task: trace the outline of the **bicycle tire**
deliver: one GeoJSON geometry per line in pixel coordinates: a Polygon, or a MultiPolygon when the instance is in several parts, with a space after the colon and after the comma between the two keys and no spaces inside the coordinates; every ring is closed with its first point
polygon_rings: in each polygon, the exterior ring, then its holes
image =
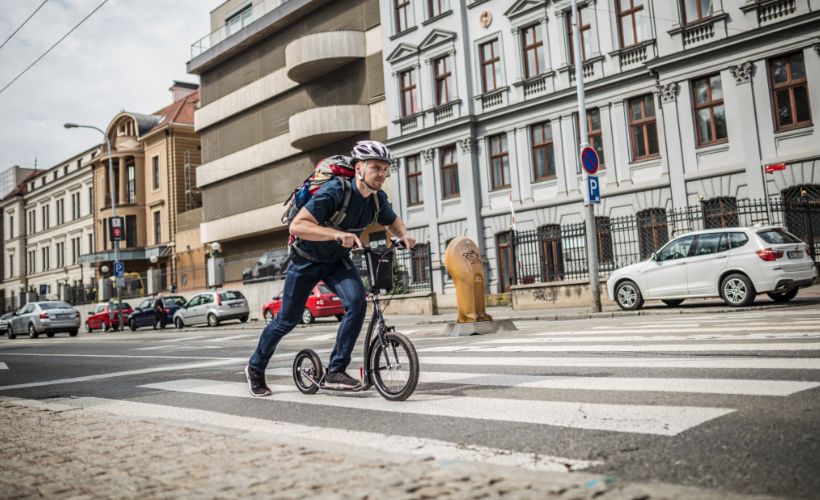
{"type": "Polygon", "coordinates": [[[310,349],[304,349],[297,354],[294,360],[292,373],[295,384],[298,390],[304,394],[313,394],[317,392],[319,388],[317,384],[315,384],[309,379],[305,377],[300,368],[306,370],[311,377],[318,382],[322,379],[323,371],[322,362],[316,353],[310,349]],[[306,360],[311,366],[304,367],[301,365],[306,360]]]}
{"type": "Polygon", "coordinates": [[[419,363],[416,351],[411,341],[405,336],[396,332],[384,333],[385,345],[394,348],[387,351],[395,368],[391,371],[385,364],[382,344],[376,338],[374,347],[370,353],[369,365],[373,383],[380,394],[386,399],[392,401],[404,401],[412,395],[417,385],[419,376],[419,363]],[[401,376],[403,372],[407,374],[406,380],[397,387],[388,386],[385,374],[397,375],[401,376]]]}

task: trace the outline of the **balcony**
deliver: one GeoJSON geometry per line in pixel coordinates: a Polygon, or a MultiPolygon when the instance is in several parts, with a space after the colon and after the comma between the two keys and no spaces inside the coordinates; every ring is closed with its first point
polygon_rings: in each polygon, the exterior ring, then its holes
{"type": "Polygon", "coordinates": [[[308,150],[370,130],[370,107],[365,105],[340,105],[326,107],[314,108],[295,114],[289,118],[290,139],[292,147],[302,150],[308,150]]]}
{"type": "Polygon", "coordinates": [[[328,73],[357,59],[363,59],[366,54],[365,33],[358,31],[336,31],[307,35],[288,44],[285,51],[288,78],[299,83],[304,83],[324,74],[328,73]]]}
{"type": "Polygon", "coordinates": [[[749,0],[746,5],[742,6],[741,10],[748,14],[753,11],[757,13],[758,24],[763,25],[775,22],[779,22],[782,18],[796,14],[797,9],[796,0],[749,0]]]}
{"type": "Polygon", "coordinates": [[[191,44],[191,60],[225,40],[232,35],[237,33],[250,24],[269,12],[277,8],[290,0],[264,0],[253,5],[249,14],[245,16],[236,17],[234,21],[221,26],[212,32],[191,44]]]}

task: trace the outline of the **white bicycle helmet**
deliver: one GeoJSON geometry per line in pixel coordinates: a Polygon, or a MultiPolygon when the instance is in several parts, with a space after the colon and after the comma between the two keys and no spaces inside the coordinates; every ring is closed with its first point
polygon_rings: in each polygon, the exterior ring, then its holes
{"type": "Polygon", "coordinates": [[[392,157],[388,148],[382,143],[378,141],[368,140],[364,140],[356,143],[351,153],[351,157],[356,160],[377,160],[389,162],[392,162],[392,157]]]}

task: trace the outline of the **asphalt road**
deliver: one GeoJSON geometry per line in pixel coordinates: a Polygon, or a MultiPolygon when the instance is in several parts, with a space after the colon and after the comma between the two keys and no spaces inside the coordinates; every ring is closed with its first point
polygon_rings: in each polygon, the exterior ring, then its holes
{"type": "MultiPolygon", "coordinates": [[[[431,453],[440,459],[473,460],[538,470],[580,470],[611,475],[626,481],[658,481],[738,493],[815,499],[820,488],[820,448],[820,308],[814,305],[726,314],[691,314],[540,322],[518,321],[519,333],[453,338],[440,336],[441,325],[403,324],[398,327],[414,341],[422,363],[422,378],[414,396],[404,403],[386,402],[376,393],[307,396],[296,392],[289,372],[294,353],[305,347],[315,348],[326,363],[337,322],[325,321],[297,329],[284,339],[267,372],[274,396],[260,399],[249,398],[242,369],[257,340],[261,325],[226,324],[217,328],[81,334],[74,339],[60,333],[54,338],[0,340],[0,397],[35,399],[72,397],[136,403],[147,412],[162,412],[165,418],[197,418],[191,410],[206,410],[227,423],[237,416],[262,418],[284,433],[293,425],[308,426],[329,441],[409,453],[431,453]]],[[[361,358],[358,349],[349,373],[357,376],[361,358]]]]}

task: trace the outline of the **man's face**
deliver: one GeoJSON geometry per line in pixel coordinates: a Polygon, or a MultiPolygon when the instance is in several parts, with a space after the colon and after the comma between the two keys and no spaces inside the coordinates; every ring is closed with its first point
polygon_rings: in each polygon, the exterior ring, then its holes
{"type": "Polygon", "coordinates": [[[363,175],[367,184],[372,188],[377,189],[381,189],[385,181],[389,171],[389,163],[384,161],[376,160],[369,160],[357,163],[357,168],[359,175],[363,175]]]}

